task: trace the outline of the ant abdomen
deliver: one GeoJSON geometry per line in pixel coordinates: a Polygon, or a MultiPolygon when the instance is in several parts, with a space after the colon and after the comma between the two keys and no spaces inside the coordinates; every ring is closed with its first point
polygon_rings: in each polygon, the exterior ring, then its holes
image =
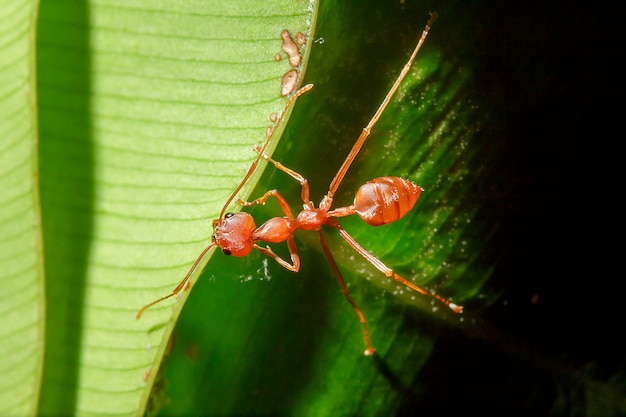
{"type": "Polygon", "coordinates": [[[361,186],[357,192],[352,208],[362,219],[370,225],[375,226],[381,225],[393,222],[401,218],[412,209],[419,197],[422,191],[421,187],[408,180],[397,177],[391,177],[387,176],[374,179],[361,186]]]}

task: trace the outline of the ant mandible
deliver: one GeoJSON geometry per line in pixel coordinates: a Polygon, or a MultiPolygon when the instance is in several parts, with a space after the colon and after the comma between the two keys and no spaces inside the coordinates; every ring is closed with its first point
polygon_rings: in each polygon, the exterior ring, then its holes
{"type": "MultiPolygon", "coordinates": [[[[293,234],[297,229],[317,231],[324,255],[335,275],[343,294],[352,306],[362,325],[367,355],[372,355],[375,351],[370,341],[365,318],[351,296],[321,230],[322,224],[334,228],[349,245],[376,268],[387,276],[424,295],[429,296],[442,303],[457,313],[463,312],[461,307],[438,295],[429,292],[397,274],[376,257],[368,252],[337,222],[336,218],[357,214],[369,225],[376,226],[393,222],[400,219],[413,208],[422,191],[421,187],[410,181],[397,177],[382,177],[371,180],[359,188],[352,205],[331,210],[334,195],[350,166],[409,70],[438,14],[431,13],[430,18],[412,54],[374,115],[360,135],[329,186],[329,190],[317,208],[309,198],[309,188],[307,179],[268,156],[265,152],[273,136],[273,130],[263,145],[257,144],[254,148],[258,155],[242,180],[223,206],[219,218],[213,221],[214,231],[211,242],[198,257],[185,277],[172,293],[146,305],[137,313],[137,320],[150,307],[177,294],[182,290],[200,261],[209,250],[217,245],[224,254],[240,257],[246,256],[254,249],[277,261],[283,267],[294,272],[299,271],[300,261],[293,234]],[[226,209],[254,172],[261,158],[265,159],[300,183],[303,209],[295,218],[284,197],[275,189],[267,192],[261,197],[249,203],[238,198],[237,203],[243,206],[252,206],[265,203],[271,197],[276,199],[285,216],[270,218],[258,228],[251,214],[244,212],[226,213],[226,209]],[[291,262],[280,257],[268,246],[261,246],[256,242],[279,243],[287,241],[291,262]]],[[[287,110],[300,96],[314,87],[309,83],[294,93],[275,125],[280,124],[287,110]]]]}

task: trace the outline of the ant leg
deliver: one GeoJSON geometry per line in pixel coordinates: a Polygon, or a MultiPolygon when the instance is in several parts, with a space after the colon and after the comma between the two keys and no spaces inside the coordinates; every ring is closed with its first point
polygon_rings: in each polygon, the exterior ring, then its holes
{"type": "MultiPolygon", "coordinates": [[[[270,246],[264,247],[255,244],[254,247],[261,252],[277,261],[280,265],[289,270],[295,272],[299,272],[300,261],[293,235],[291,235],[287,238],[287,242],[291,259],[291,263],[285,260],[271,250],[270,246]]],[[[239,199],[236,201],[243,206],[251,206],[259,204],[264,204],[271,197],[276,198],[283,212],[288,219],[294,219],[290,208],[286,200],[278,191],[274,189],[267,192],[261,197],[251,202],[246,202],[239,199]]]]}
{"type": "Polygon", "coordinates": [[[290,218],[294,218],[288,203],[284,197],[275,189],[274,189],[267,192],[261,197],[253,201],[249,202],[244,201],[238,197],[237,203],[243,206],[247,207],[257,205],[264,205],[267,200],[271,197],[275,197],[279,204],[281,209],[286,216],[290,218]]]}
{"type": "MultiPolygon", "coordinates": [[[[280,265],[289,270],[295,272],[299,272],[300,262],[298,253],[293,235],[292,234],[287,237],[287,242],[291,259],[291,263],[283,259],[272,251],[271,247],[262,247],[255,244],[254,247],[261,252],[277,261],[280,265]]],[[[264,204],[271,197],[276,198],[283,212],[288,219],[294,219],[290,208],[285,198],[275,189],[274,189],[267,192],[261,197],[251,202],[246,202],[240,199],[236,201],[243,206],[251,206],[259,204],[264,204]]]]}
{"type": "Polygon", "coordinates": [[[298,272],[300,267],[300,261],[299,257],[293,236],[287,239],[292,264],[282,258],[274,252],[269,246],[265,247],[260,246],[255,244],[254,247],[261,252],[267,256],[273,258],[277,262],[283,267],[293,272],[298,272]]]}
{"type": "Polygon", "coordinates": [[[334,273],[342,292],[355,311],[363,328],[363,332],[366,348],[364,352],[365,355],[372,355],[376,352],[371,344],[366,324],[366,320],[363,314],[349,293],[348,289],[329,248],[320,230],[318,234],[322,248],[326,258],[334,273]]]}
{"type": "Polygon", "coordinates": [[[375,113],[360,135],[329,186],[329,191],[322,200],[319,207],[327,210],[331,207],[335,192],[339,186],[352,163],[370,134],[371,130],[375,125],[409,71],[415,59],[429,32],[432,25],[437,17],[437,13],[431,13],[430,18],[412,54],[375,113]]]}
{"type": "Polygon", "coordinates": [[[306,207],[311,209],[315,207],[309,198],[309,189],[308,180],[300,174],[293,170],[285,166],[281,163],[273,159],[263,152],[263,151],[258,143],[253,149],[263,158],[274,165],[278,169],[284,172],[293,178],[301,184],[302,188],[301,197],[306,207]]]}
{"type": "Polygon", "coordinates": [[[367,251],[339,224],[335,221],[326,223],[330,226],[336,228],[343,239],[356,251],[375,267],[387,276],[392,278],[410,288],[424,295],[429,296],[444,304],[456,313],[462,313],[463,307],[455,304],[437,294],[431,293],[402,277],[389,268],[381,261],[367,251]]]}

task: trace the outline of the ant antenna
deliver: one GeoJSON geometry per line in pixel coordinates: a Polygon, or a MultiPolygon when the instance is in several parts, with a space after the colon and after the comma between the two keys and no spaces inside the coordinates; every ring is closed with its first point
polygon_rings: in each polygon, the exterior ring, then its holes
{"type": "Polygon", "coordinates": [[[135,319],[140,319],[144,312],[150,307],[173,296],[178,294],[182,290],[192,274],[195,270],[200,261],[204,256],[211,248],[215,246],[215,243],[211,243],[205,248],[197,258],[185,277],[169,295],[160,298],[148,304],[141,308],[137,314],[135,319]]]}

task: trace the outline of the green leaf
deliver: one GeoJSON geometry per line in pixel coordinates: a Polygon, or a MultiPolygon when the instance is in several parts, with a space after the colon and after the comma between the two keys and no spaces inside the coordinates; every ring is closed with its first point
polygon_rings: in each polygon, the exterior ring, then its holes
{"type": "MultiPolygon", "coordinates": [[[[278,62],[274,56],[281,52],[281,30],[309,32],[310,14],[308,2],[276,0],[260,2],[140,1],[42,2],[37,27],[37,54],[41,212],[41,231],[34,227],[29,257],[42,253],[35,250],[38,233],[43,233],[46,285],[46,349],[38,415],[142,415],[177,312],[172,316],[173,299],[149,310],[140,321],[134,317],[143,305],[171,292],[210,238],[211,223],[256,156],[251,146],[264,140],[271,113],[283,111],[287,100],[280,95],[283,74],[292,69],[284,53],[278,62]]],[[[31,302],[34,313],[43,305],[23,290],[19,297],[31,302]]],[[[21,266],[32,265],[34,281],[41,263],[20,261],[21,266]]],[[[37,188],[31,186],[31,194],[24,197],[32,205],[37,188]]],[[[38,335],[31,312],[30,331],[38,335]]],[[[38,286],[30,285],[29,290],[36,294],[38,286]]],[[[26,179],[33,182],[32,168],[26,179]]]]}
{"type": "Polygon", "coordinates": [[[0,6],[0,292],[0,372],[0,415],[34,415],[36,411],[43,355],[43,283],[39,205],[37,192],[36,107],[34,58],[34,32],[37,1],[4,1],[0,6]]]}

